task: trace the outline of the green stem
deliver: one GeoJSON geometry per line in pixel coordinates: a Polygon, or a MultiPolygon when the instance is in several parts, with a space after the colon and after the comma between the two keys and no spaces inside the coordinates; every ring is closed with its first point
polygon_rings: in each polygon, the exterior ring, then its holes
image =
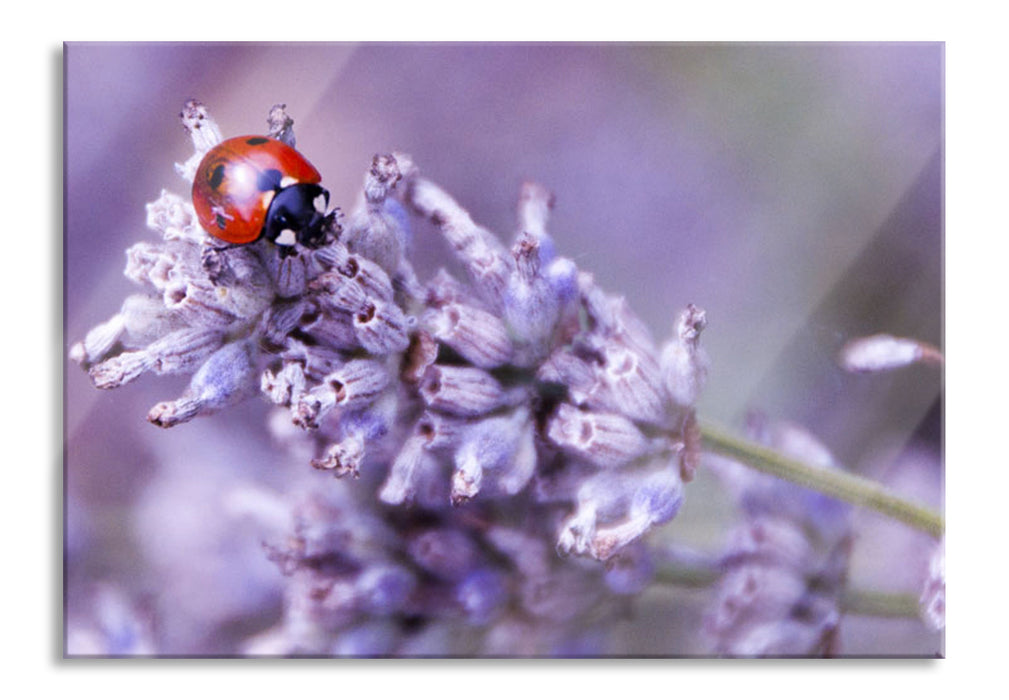
{"type": "Polygon", "coordinates": [[[858,506],[870,508],[938,538],[942,536],[945,528],[943,517],[929,508],[903,500],[890,492],[880,484],[847,472],[814,468],[757,443],[734,436],[706,422],[700,422],[700,429],[705,447],[711,451],[736,459],[757,470],[820,492],[858,506]]]}
{"type": "Polygon", "coordinates": [[[841,604],[842,609],[848,614],[875,617],[900,618],[920,618],[918,597],[908,593],[897,593],[858,589],[846,589],[842,595],[841,604]]]}

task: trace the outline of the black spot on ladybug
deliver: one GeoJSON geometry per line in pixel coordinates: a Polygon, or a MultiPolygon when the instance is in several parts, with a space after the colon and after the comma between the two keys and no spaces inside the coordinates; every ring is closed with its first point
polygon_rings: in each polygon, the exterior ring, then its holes
{"type": "Polygon", "coordinates": [[[218,213],[216,216],[216,223],[218,227],[223,231],[226,227],[226,219],[222,214],[218,213]]]}
{"type": "Polygon", "coordinates": [[[260,145],[267,143],[268,139],[264,137],[253,137],[246,140],[246,143],[253,146],[260,145]]]}
{"type": "Polygon", "coordinates": [[[223,181],[225,172],[225,167],[223,164],[219,164],[211,171],[209,181],[210,187],[215,190],[217,190],[223,181]]]}
{"type": "Polygon", "coordinates": [[[262,192],[266,192],[278,189],[280,189],[280,185],[283,175],[278,169],[268,169],[259,173],[257,177],[257,189],[262,192]]]}

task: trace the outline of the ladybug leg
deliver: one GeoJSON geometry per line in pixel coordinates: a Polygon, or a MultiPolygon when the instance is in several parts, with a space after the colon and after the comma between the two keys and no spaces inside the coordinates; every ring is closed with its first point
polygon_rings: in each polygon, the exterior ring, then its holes
{"type": "Polygon", "coordinates": [[[223,283],[230,269],[225,252],[233,248],[240,247],[236,244],[229,244],[221,246],[207,245],[205,244],[201,251],[201,265],[213,285],[217,286],[223,283]]]}

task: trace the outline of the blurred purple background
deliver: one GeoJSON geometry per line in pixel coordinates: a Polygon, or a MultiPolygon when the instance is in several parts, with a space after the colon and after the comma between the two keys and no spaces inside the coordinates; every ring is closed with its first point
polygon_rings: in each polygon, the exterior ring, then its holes
{"type": "MultiPolygon", "coordinates": [[[[561,254],[573,258],[608,290],[622,293],[660,338],[669,335],[675,312],[690,301],[707,310],[709,325],[703,339],[713,362],[702,415],[733,426],[750,407],[809,426],[849,468],[892,482],[919,501],[941,505],[942,375],[934,368],[910,368],[885,376],[846,376],[835,364],[836,351],[851,337],[879,332],[910,336],[941,346],[943,323],[943,48],[941,44],[486,45],[478,44],[71,44],[66,47],[65,329],[68,346],[113,313],[135,288],[122,276],[125,247],[153,236],[145,227],[145,206],[165,188],[184,195],[189,188],[173,169],[193,152],[176,115],[188,97],[205,101],[226,136],[265,131],[268,108],[279,101],[294,118],[298,147],[319,168],[335,202],[350,210],[374,152],[405,151],[481,223],[511,240],[520,182],[535,179],[556,193],[551,228],[561,254]]],[[[147,378],[111,393],[93,389],[84,371],[66,364],[66,615],[75,615],[91,581],[112,579],[132,595],[156,595],[177,613],[164,630],[178,652],[219,652],[277,615],[276,574],[253,540],[184,517],[217,509],[214,485],[245,479],[278,484],[285,471],[263,428],[266,405],[258,402],[163,432],[144,420],[150,405],[179,395],[183,380],[147,378]],[[182,572],[196,539],[218,567],[182,572]],[[235,623],[206,637],[195,622],[209,610],[235,623]],[[230,571],[238,566],[256,573],[239,587],[230,571]]],[[[925,566],[921,543],[903,529],[866,519],[865,549],[856,547],[854,580],[904,590],[906,572],[925,566]],[[902,553],[888,558],[888,541],[902,553]]],[[[731,510],[713,479],[703,473],[688,492],[683,514],[663,530],[671,539],[711,550],[719,548],[731,510]]],[[[699,653],[689,634],[701,600],[695,592],[672,615],[661,599],[644,601],[660,611],[627,628],[626,652],[699,653]]],[[[933,653],[938,639],[919,625],[853,620],[845,628],[848,651],[933,653]]],[[[412,245],[423,276],[447,262],[444,245],[421,227],[412,245]]]]}

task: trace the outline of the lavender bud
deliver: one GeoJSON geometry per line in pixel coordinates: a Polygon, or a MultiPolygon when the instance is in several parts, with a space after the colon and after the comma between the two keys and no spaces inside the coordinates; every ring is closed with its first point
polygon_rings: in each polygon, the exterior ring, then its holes
{"type": "Polygon", "coordinates": [[[469,623],[477,625],[485,625],[496,617],[507,603],[509,593],[506,577],[495,569],[479,568],[465,577],[455,588],[455,598],[465,612],[469,623]]]}
{"type": "Polygon", "coordinates": [[[76,343],[69,352],[70,359],[86,368],[95,362],[105,357],[126,330],[126,320],[122,313],[119,313],[89,331],[82,342],[76,343]]]}
{"type": "Polygon", "coordinates": [[[279,302],[272,305],[262,317],[257,330],[268,342],[278,346],[282,346],[287,335],[296,329],[309,309],[309,305],[301,298],[292,302],[279,302]]]}
{"type": "Polygon", "coordinates": [[[688,408],[695,405],[706,380],[709,364],[707,355],[699,344],[700,334],[706,324],[705,312],[690,304],[678,317],[673,337],[663,348],[661,358],[663,380],[670,397],[676,405],[682,408],[688,408]]]}
{"type": "Polygon", "coordinates": [[[105,361],[91,368],[90,375],[96,387],[105,389],[117,387],[132,381],[145,372],[150,371],[159,374],[178,373],[194,369],[221,346],[223,335],[220,331],[203,329],[184,329],[170,334],[148,345],[145,349],[133,352],[127,352],[105,361]]]}
{"type": "Polygon", "coordinates": [[[340,274],[360,287],[366,297],[372,300],[377,300],[389,302],[393,301],[394,291],[389,276],[381,266],[365,257],[358,255],[350,255],[338,268],[340,274]]]}
{"type": "Polygon", "coordinates": [[[275,286],[277,295],[282,298],[290,298],[299,296],[305,293],[308,283],[312,278],[310,271],[310,264],[304,251],[300,250],[294,254],[282,256],[276,248],[263,241],[262,256],[275,286]]]}
{"type": "Polygon", "coordinates": [[[607,560],[615,553],[642,536],[653,526],[667,522],[675,516],[683,501],[682,487],[677,469],[664,468],[643,476],[634,486],[630,506],[625,519],[612,525],[597,528],[589,548],[589,553],[596,559],[607,560]]]}
{"type": "Polygon", "coordinates": [[[185,324],[177,312],[166,308],[160,299],[143,294],[129,296],[124,302],[120,312],[123,317],[126,335],[130,340],[131,347],[148,344],[174,331],[182,329],[185,324]]]}
{"type": "Polygon", "coordinates": [[[602,363],[594,368],[595,385],[590,391],[589,406],[596,409],[621,414],[638,421],[656,424],[663,422],[666,418],[665,399],[661,387],[659,367],[650,356],[642,355],[631,348],[614,342],[605,342],[598,348],[602,363]]]}
{"type": "Polygon", "coordinates": [[[523,431],[529,431],[528,412],[521,410],[510,416],[488,418],[477,422],[465,430],[461,443],[455,454],[455,470],[453,474],[451,497],[453,505],[458,505],[473,498],[480,492],[485,472],[497,472],[505,469],[514,461],[523,431]]]}
{"type": "Polygon", "coordinates": [[[735,568],[724,575],[719,585],[717,604],[708,614],[705,620],[705,626],[710,633],[727,638],[729,630],[745,628],[757,621],[776,621],[788,619],[794,604],[804,596],[807,584],[801,574],[793,570],[759,565],[749,565],[735,568]]]}
{"type": "Polygon", "coordinates": [[[423,317],[423,323],[430,331],[434,338],[450,347],[475,366],[485,369],[493,368],[507,363],[512,358],[513,350],[507,327],[497,316],[468,305],[456,303],[449,303],[430,311],[423,317]]]}
{"type": "Polygon", "coordinates": [[[478,558],[478,551],[473,543],[462,531],[446,528],[426,530],[409,538],[407,545],[407,550],[411,558],[426,571],[445,580],[458,581],[471,571],[478,558]]]}
{"type": "Polygon", "coordinates": [[[276,104],[271,107],[267,120],[268,128],[267,135],[283,142],[290,147],[295,148],[296,142],[293,127],[294,120],[286,113],[286,104],[276,104]]]}
{"type": "Polygon", "coordinates": [[[146,224],[150,229],[160,232],[166,241],[179,240],[199,244],[203,242],[205,235],[197,222],[194,209],[188,200],[162,189],[160,197],[154,202],[147,204],[147,217],[146,224]]]}
{"type": "Polygon", "coordinates": [[[473,367],[431,365],[426,372],[420,386],[420,393],[426,405],[432,410],[457,416],[472,417],[483,415],[503,406],[506,398],[503,388],[492,376],[483,370],[473,367]]]}
{"type": "Polygon", "coordinates": [[[179,175],[189,182],[193,181],[198,166],[206,152],[222,141],[223,137],[217,124],[210,116],[205,106],[197,100],[190,100],[185,103],[183,110],[179,115],[185,128],[191,137],[195,152],[184,164],[175,164],[175,168],[179,175]]]}
{"type": "Polygon", "coordinates": [[[361,311],[367,303],[367,295],[364,289],[360,284],[337,271],[330,271],[321,275],[310,283],[309,289],[318,295],[319,302],[326,311],[332,311],[353,313],[361,311]]]}
{"type": "Polygon", "coordinates": [[[841,365],[846,371],[863,373],[888,371],[919,362],[936,365],[942,365],[944,361],[943,355],[939,349],[920,341],[883,334],[859,338],[848,342],[842,349],[839,360],[841,365]]]}
{"type": "Polygon", "coordinates": [[[327,450],[323,459],[311,459],[311,464],[315,469],[332,471],[338,479],[348,475],[357,478],[360,473],[360,467],[365,455],[365,442],[360,434],[350,434],[340,442],[332,445],[327,450]]]}
{"type": "Polygon", "coordinates": [[[245,399],[253,392],[256,368],[254,361],[254,346],[249,341],[240,341],[226,345],[213,354],[195,373],[186,392],[179,400],[159,404],[150,411],[147,419],[154,424],[166,428],[189,420],[199,414],[206,414],[245,399]]]}
{"type": "Polygon", "coordinates": [[[389,615],[402,611],[416,586],[416,577],[402,566],[384,563],[368,566],[355,582],[355,594],[362,612],[377,615],[389,615]]]}
{"type": "MultiPolygon", "coordinates": [[[[383,620],[366,622],[351,628],[341,630],[329,651],[334,657],[357,658],[391,656],[396,652],[398,640],[400,636],[399,626],[394,622],[383,620]]],[[[281,656],[283,652],[275,652],[267,654],[273,656],[281,656]]]]}
{"type": "Polygon", "coordinates": [[[400,309],[393,303],[379,302],[375,304],[368,303],[363,311],[353,315],[353,325],[356,337],[361,346],[370,353],[379,355],[405,351],[409,345],[409,321],[400,309]]]}
{"type": "Polygon", "coordinates": [[[421,214],[439,226],[442,234],[462,264],[466,266],[478,289],[495,311],[502,308],[509,275],[509,268],[503,248],[493,234],[475,224],[469,214],[463,209],[446,193],[431,182],[418,177],[412,182],[408,192],[409,203],[421,214]]]}
{"type": "Polygon", "coordinates": [[[164,292],[166,302],[175,296],[174,290],[180,287],[184,291],[185,283],[178,281],[180,260],[176,253],[159,244],[143,241],[130,246],[125,253],[127,259],[124,274],[127,278],[137,284],[148,286],[159,292],[164,292]]]}
{"type": "Polygon", "coordinates": [[[524,489],[534,476],[538,460],[534,427],[531,422],[526,421],[521,428],[518,437],[513,458],[495,476],[499,487],[506,495],[515,495],[524,489]]]}
{"type": "Polygon", "coordinates": [[[295,362],[302,365],[305,377],[312,379],[314,384],[321,382],[324,377],[343,365],[346,360],[345,354],[338,349],[325,344],[313,343],[309,344],[289,335],[285,340],[285,347],[279,354],[284,363],[295,362]]]}
{"type": "Polygon", "coordinates": [[[632,421],[620,415],[579,410],[567,403],[561,403],[547,425],[547,437],[560,448],[569,453],[586,459],[602,468],[615,469],[645,454],[650,447],[650,443],[632,421]]]}
{"type": "Polygon", "coordinates": [[[220,143],[223,138],[218,126],[203,103],[192,98],[185,103],[182,111],[179,115],[184,127],[191,137],[195,148],[199,152],[204,153],[220,143]]]}
{"type": "Polygon", "coordinates": [[[296,422],[306,427],[317,427],[320,420],[331,410],[336,407],[346,410],[351,410],[370,404],[379,398],[389,384],[389,374],[382,363],[371,360],[352,360],[326,376],[321,384],[308,391],[299,401],[294,414],[296,422]]]}
{"type": "Polygon", "coordinates": [[[549,549],[542,539],[521,529],[506,527],[499,525],[492,525],[486,532],[486,538],[498,552],[507,557],[522,575],[526,577],[545,577],[556,560],[554,552],[549,549]]]}
{"type": "Polygon", "coordinates": [[[675,516],[683,500],[682,486],[677,469],[670,465],[663,465],[659,468],[629,473],[600,472],[584,480],[578,488],[576,496],[576,509],[562,524],[557,543],[558,552],[588,555],[600,560],[608,559],[621,549],[640,537],[654,525],[666,522],[675,516]]]}
{"type": "Polygon", "coordinates": [[[561,622],[575,618],[597,602],[600,595],[599,589],[591,584],[582,571],[569,567],[554,569],[544,576],[526,578],[521,581],[519,591],[519,599],[523,608],[532,616],[555,622],[561,622]]]}
{"type": "Polygon", "coordinates": [[[385,482],[379,492],[380,500],[392,506],[417,500],[421,505],[441,506],[448,501],[446,481],[441,475],[440,462],[426,449],[427,437],[423,435],[414,435],[407,440],[393,461],[385,482]]]}
{"type": "Polygon", "coordinates": [[[541,273],[538,241],[531,236],[523,235],[513,249],[516,273],[509,277],[504,309],[504,316],[509,326],[520,339],[535,346],[546,342],[557,323],[561,306],[560,300],[553,288],[541,273]]]}
{"type": "Polygon", "coordinates": [[[402,206],[394,200],[386,200],[383,186],[375,187],[369,192],[368,187],[370,183],[366,183],[365,204],[357,208],[348,225],[343,239],[351,252],[365,257],[390,274],[395,274],[405,248],[407,235],[403,228],[403,220],[396,210],[402,206]],[[377,201],[370,198],[381,197],[377,201]]]}
{"type": "Polygon", "coordinates": [[[298,330],[314,339],[319,347],[324,349],[351,351],[358,347],[357,335],[354,330],[352,314],[333,311],[326,313],[312,305],[308,305],[305,313],[299,321],[298,330]]]}

